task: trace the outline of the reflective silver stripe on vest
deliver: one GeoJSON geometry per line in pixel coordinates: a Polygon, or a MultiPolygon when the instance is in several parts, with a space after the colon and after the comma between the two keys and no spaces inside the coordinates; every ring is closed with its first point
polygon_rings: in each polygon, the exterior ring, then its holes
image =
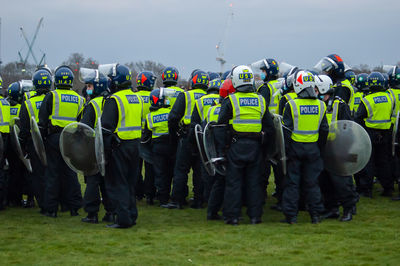
{"type": "Polygon", "coordinates": [[[91,102],[96,110],[97,115],[100,116],[101,116],[101,109],[97,102],[93,100],[91,102]]]}
{"type": "Polygon", "coordinates": [[[211,118],[211,113],[214,108],[212,107],[210,107],[207,114],[207,122],[210,122],[211,118]]]}
{"type": "Polygon", "coordinates": [[[372,120],[373,114],[372,106],[370,105],[369,101],[365,98],[364,97],[364,102],[367,108],[370,115],[366,120],[366,122],[374,124],[381,124],[391,122],[391,120],[372,120]]]}
{"type": "Polygon", "coordinates": [[[150,112],[147,116],[147,120],[149,123],[149,125],[148,125],[150,129],[153,129],[153,124],[151,114],[150,112]]]}
{"type": "Polygon", "coordinates": [[[141,126],[126,127],[126,117],[125,108],[123,104],[122,99],[117,95],[113,95],[117,100],[121,109],[121,127],[117,130],[121,132],[128,131],[134,131],[141,130],[141,126]]]}
{"type": "Polygon", "coordinates": [[[288,101],[290,101],[294,99],[288,94],[285,95],[285,96],[287,100],[288,101]]]}
{"type": "Polygon", "coordinates": [[[167,135],[170,133],[157,133],[153,132],[152,135],[156,136],[160,136],[167,135]]]}
{"type": "Polygon", "coordinates": [[[335,122],[337,118],[338,112],[338,110],[339,102],[335,101],[337,102],[334,102],[332,114],[332,117],[331,124],[335,122]]]}
{"type": "Polygon", "coordinates": [[[84,99],[83,98],[79,96],[79,106],[77,116],[78,117],[82,109],[84,103],[84,99]]]}
{"type": "Polygon", "coordinates": [[[320,115],[318,129],[316,130],[308,130],[310,131],[303,130],[299,130],[298,124],[299,120],[299,115],[298,111],[297,106],[294,100],[291,100],[292,106],[294,128],[292,132],[296,134],[303,135],[317,134],[319,132],[319,128],[324,116],[325,108],[324,104],[321,100],[320,103],[320,115]]]}
{"type": "Polygon", "coordinates": [[[272,84],[268,83],[267,82],[268,87],[270,90],[270,100],[269,107],[275,107],[278,105],[274,102],[274,98],[273,96],[275,92],[275,90],[274,92],[275,88],[272,84]]]}
{"type": "Polygon", "coordinates": [[[196,101],[197,103],[197,105],[199,109],[199,115],[201,119],[202,122],[204,120],[203,115],[203,109],[204,107],[202,103],[202,99],[201,98],[196,101]]]}
{"type": "Polygon", "coordinates": [[[187,91],[183,92],[185,93],[187,101],[186,106],[186,110],[185,114],[184,119],[191,119],[191,113],[192,107],[191,109],[192,103],[192,101],[190,93],[187,91]]]}
{"type": "Polygon", "coordinates": [[[261,112],[260,119],[240,119],[240,108],[238,100],[236,95],[232,93],[231,97],[233,105],[234,110],[235,108],[236,119],[235,119],[231,121],[235,124],[260,124],[264,113],[263,97],[261,95],[257,95],[259,100],[259,103],[261,108],[261,112]]]}
{"type": "Polygon", "coordinates": [[[35,116],[34,110],[30,99],[27,99],[26,102],[30,113],[30,117],[35,116]]]}
{"type": "Polygon", "coordinates": [[[391,93],[389,95],[391,96],[392,102],[392,107],[393,111],[391,116],[392,118],[396,118],[397,117],[396,108],[397,110],[396,105],[397,105],[396,96],[393,90],[391,89],[387,90],[391,93]]]}
{"type": "MultiPolygon", "coordinates": [[[[9,125],[9,122],[4,122],[3,111],[2,113],[2,108],[0,108],[0,126],[4,126],[9,125]]],[[[1,102],[1,106],[5,106],[2,104],[1,102]]]]}

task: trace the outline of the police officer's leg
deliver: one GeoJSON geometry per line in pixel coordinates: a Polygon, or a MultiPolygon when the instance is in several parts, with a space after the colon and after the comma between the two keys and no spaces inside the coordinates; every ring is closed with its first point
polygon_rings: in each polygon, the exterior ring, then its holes
{"type": "Polygon", "coordinates": [[[284,176],[282,168],[282,164],[281,161],[278,161],[276,165],[274,164],[272,164],[272,166],[274,173],[275,192],[275,196],[277,200],[277,204],[275,206],[271,206],[271,208],[281,211],[281,204],[283,191],[284,181],[284,176]]]}
{"type": "Polygon", "coordinates": [[[391,145],[389,136],[385,135],[383,140],[381,144],[376,146],[376,152],[375,163],[377,172],[376,175],[379,179],[381,184],[384,189],[382,196],[391,196],[394,189],[394,181],[392,176],[390,163],[391,161],[390,155],[391,149],[391,145]]]}
{"type": "Polygon", "coordinates": [[[7,187],[8,187],[8,193],[7,197],[10,205],[21,206],[22,202],[22,197],[24,186],[24,182],[23,169],[24,167],[21,161],[16,154],[14,149],[10,143],[8,143],[7,152],[7,158],[9,166],[9,170],[8,173],[9,175],[7,187]]]}
{"type": "Polygon", "coordinates": [[[209,175],[205,169],[204,165],[201,162],[201,174],[203,182],[203,187],[204,185],[203,191],[204,189],[203,197],[205,202],[208,202],[210,197],[211,190],[215,181],[215,176],[213,176],[209,175]]]}
{"type": "MultiPolygon", "coordinates": [[[[4,171],[6,152],[4,151],[0,151],[1,152],[3,153],[1,157],[0,164],[0,210],[5,209],[6,197],[7,191],[6,193],[7,181],[7,177],[5,169],[4,171]]],[[[6,134],[2,134],[3,141],[5,146],[7,142],[7,136],[6,134]]]]}
{"type": "MultiPolygon", "coordinates": [[[[157,191],[157,195],[160,202],[160,205],[164,205],[168,203],[171,183],[169,180],[170,178],[169,172],[169,168],[174,168],[170,166],[169,154],[165,154],[155,153],[153,155],[154,157],[154,161],[157,162],[157,166],[153,168],[154,170],[155,180],[155,184],[157,191]]],[[[165,207],[167,206],[162,206],[165,207]]]]}
{"type": "Polygon", "coordinates": [[[371,156],[367,164],[363,170],[359,172],[359,186],[358,190],[360,195],[366,197],[372,198],[372,192],[374,175],[375,155],[376,148],[376,144],[372,143],[372,149],[371,156]]]}
{"type": "Polygon", "coordinates": [[[301,162],[300,158],[292,156],[287,162],[288,173],[285,179],[285,184],[283,193],[282,198],[282,210],[288,222],[295,222],[298,212],[298,206],[300,195],[301,173],[302,162],[301,162]]]}
{"type": "Polygon", "coordinates": [[[124,174],[126,178],[128,185],[130,195],[129,200],[129,213],[131,222],[131,226],[136,224],[136,220],[138,216],[138,212],[136,204],[136,190],[135,186],[137,181],[138,175],[132,175],[130,172],[137,173],[136,169],[131,169],[130,165],[138,165],[136,163],[139,159],[139,140],[128,141],[124,148],[125,156],[125,162],[128,162],[124,166],[124,174]]]}
{"type": "Polygon", "coordinates": [[[338,218],[339,216],[339,212],[338,208],[339,206],[336,195],[335,190],[335,188],[330,174],[327,170],[323,170],[320,175],[318,179],[318,181],[321,193],[322,200],[325,210],[324,215],[323,213],[323,218],[338,218]]]}
{"type": "Polygon", "coordinates": [[[188,174],[190,170],[191,164],[191,150],[189,142],[187,137],[186,137],[179,140],[177,151],[175,168],[174,169],[174,174],[172,194],[171,198],[173,202],[178,203],[180,208],[185,203],[185,199],[187,195],[187,188],[188,174]]]}
{"type": "Polygon", "coordinates": [[[155,181],[153,165],[147,162],[144,163],[145,169],[145,177],[144,184],[145,192],[147,203],[151,205],[154,204],[153,201],[156,192],[155,181]]]}
{"type": "MultiPolygon", "coordinates": [[[[302,175],[304,183],[304,188],[306,195],[306,203],[309,209],[310,217],[318,217],[323,210],[321,207],[321,192],[318,183],[318,178],[323,169],[323,163],[322,158],[318,156],[319,152],[311,154],[303,164],[303,175],[302,175]]],[[[318,148],[315,144],[315,149],[319,149],[318,148]]]]}
{"type": "Polygon", "coordinates": [[[217,172],[214,178],[214,180],[213,185],[210,192],[207,209],[207,219],[220,219],[218,213],[222,206],[224,198],[225,184],[225,176],[219,175],[217,172]]]}
{"type": "Polygon", "coordinates": [[[49,216],[56,217],[58,209],[58,205],[60,201],[61,186],[60,173],[61,169],[60,168],[61,161],[64,162],[62,158],[59,149],[58,144],[59,134],[53,134],[48,136],[46,144],[47,160],[48,166],[47,164],[45,175],[46,180],[45,197],[45,202],[46,210],[49,216]]]}
{"type": "MultiPolygon", "coordinates": [[[[144,162],[142,158],[139,158],[138,167],[138,174],[137,183],[135,186],[137,189],[136,193],[138,201],[144,198],[145,192],[145,187],[143,179],[143,164],[144,162]]],[[[146,173],[146,168],[145,171],[146,173]]]]}
{"type": "Polygon", "coordinates": [[[86,186],[85,192],[84,193],[83,202],[84,210],[88,213],[88,217],[96,217],[97,219],[97,215],[99,211],[99,207],[101,202],[100,197],[99,186],[101,181],[101,177],[97,176],[100,174],[96,174],[96,175],[89,176],[85,176],[86,186]]]}
{"type": "Polygon", "coordinates": [[[63,160],[60,164],[62,171],[62,178],[66,181],[65,194],[66,205],[67,205],[70,211],[72,216],[78,215],[77,212],[82,206],[82,197],[81,186],[79,182],[77,174],[73,171],[66,165],[64,161],[63,160]]]}
{"type": "Polygon", "coordinates": [[[343,216],[341,220],[344,221],[350,221],[352,218],[352,213],[353,209],[356,204],[357,200],[358,200],[357,195],[353,189],[352,178],[352,176],[339,176],[332,174],[331,173],[331,178],[335,192],[335,195],[337,200],[343,207],[343,216]]]}
{"type": "Polygon", "coordinates": [[[262,166],[263,167],[262,172],[262,177],[263,195],[265,199],[268,197],[268,193],[267,191],[269,183],[269,180],[271,176],[272,170],[271,172],[271,167],[272,163],[269,161],[263,160],[265,161],[262,166]]]}
{"type": "Polygon", "coordinates": [[[194,200],[192,204],[191,203],[191,208],[202,208],[202,205],[204,201],[204,185],[202,176],[201,171],[201,164],[200,159],[198,154],[192,156],[192,160],[191,162],[193,173],[192,178],[193,176],[193,184],[194,200]]]}

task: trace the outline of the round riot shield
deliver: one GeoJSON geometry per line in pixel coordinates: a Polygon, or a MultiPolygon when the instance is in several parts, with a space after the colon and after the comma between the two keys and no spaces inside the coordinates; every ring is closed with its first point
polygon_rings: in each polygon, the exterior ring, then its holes
{"type": "Polygon", "coordinates": [[[397,135],[399,123],[400,115],[400,111],[398,111],[397,114],[395,123],[393,127],[392,136],[392,156],[396,156],[395,155],[396,146],[398,145],[397,139],[397,135]]]}
{"type": "Polygon", "coordinates": [[[32,167],[30,161],[30,160],[25,157],[20,144],[19,137],[18,138],[20,130],[18,126],[15,123],[11,129],[11,135],[10,133],[11,141],[12,145],[18,157],[23,163],[29,172],[32,172],[32,167]]]}
{"type": "Polygon", "coordinates": [[[95,155],[98,167],[99,170],[102,176],[105,176],[105,163],[106,165],[105,158],[104,147],[102,130],[101,119],[102,118],[98,118],[97,124],[95,130],[95,155]]]}
{"type": "Polygon", "coordinates": [[[279,115],[275,115],[274,113],[274,119],[273,119],[275,131],[275,137],[276,155],[275,155],[277,159],[281,162],[283,174],[286,175],[286,159],[287,161],[285,148],[284,135],[282,125],[282,117],[279,115]]]}
{"type": "Polygon", "coordinates": [[[46,153],[42,137],[38,126],[34,117],[33,116],[30,120],[31,132],[32,139],[34,146],[36,152],[41,162],[44,166],[47,166],[47,160],[46,153]]]}
{"type": "Polygon", "coordinates": [[[154,163],[153,159],[153,155],[150,143],[151,141],[151,139],[149,139],[149,140],[145,142],[141,142],[138,149],[139,151],[139,156],[146,162],[152,164],[154,163]]]}
{"type": "Polygon", "coordinates": [[[323,157],[325,169],[326,169],[332,173],[341,176],[347,176],[355,174],[364,168],[370,159],[372,148],[369,136],[365,129],[353,121],[345,120],[339,120],[331,124],[327,142],[324,150],[323,157]]]}
{"type": "Polygon", "coordinates": [[[195,135],[196,141],[200,156],[201,160],[206,171],[210,176],[214,176],[216,171],[214,165],[209,163],[209,161],[205,152],[203,138],[204,136],[202,128],[199,124],[197,124],[194,129],[195,129],[195,135]]]}
{"type": "Polygon", "coordinates": [[[97,164],[95,153],[95,131],[87,125],[82,123],[72,123],[65,127],[61,133],[59,142],[61,155],[66,163],[74,172],[89,176],[97,174],[99,171],[97,164]]]}
{"type": "Polygon", "coordinates": [[[213,122],[210,122],[205,126],[204,131],[203,142],[204,146],[204,150],[207,157],[207,163],[211,165],[211,167],[215,168],[216,172],[221,175],[225,175],[226,173],[226,159],[223,157],[218,157],[217,154],[215,145],[214,128],[220,126],[226,126],[224,125],[218,125],[213,122]]]}

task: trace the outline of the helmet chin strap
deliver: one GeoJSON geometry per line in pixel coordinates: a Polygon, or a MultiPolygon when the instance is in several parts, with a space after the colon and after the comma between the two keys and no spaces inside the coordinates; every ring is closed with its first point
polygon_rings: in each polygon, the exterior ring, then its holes
{"type": "Polygon", "coordinates": [[[300,98],[315,99],[317,98],[317,96],[314,90],[314,88],[310,87],[309,87],[305,89],[298,94],[298,95],[300,98]]]}

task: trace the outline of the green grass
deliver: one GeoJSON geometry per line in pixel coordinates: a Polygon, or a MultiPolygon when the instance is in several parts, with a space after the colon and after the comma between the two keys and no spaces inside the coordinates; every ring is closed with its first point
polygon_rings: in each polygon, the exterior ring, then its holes
{"type": "MultiPolygon", "coordinates": [[[[147,205],[143,202],[138,202],[139,214],[136,227],[124,230],[106,229],[104,222],[97,225],[85,224],[80,221],[84,214],[83,210],[80,211],[81,217],[70,217],[69,213],[59,213],[59,217],[55,219],[41,216],[36,209],[9,208],[0,212],[0,264],[47,264],[51,265],[66,264],[104,265],[115,264],[155,265],[159,264],[174,265],[245,264],[272,265],[283,264],[322,265],[400,265],[400,259],[400,203],[377,196],[373,199],[362,199],[358,205],[358,213],[352,222],[344,223],[334,220],[328,220],[313,226],[307,213],[301,212],[297,226],[278,223],[283,214],[268,209],[275,200],[269,199],[264,210],[263,223],[259,225],[249,225],[247,217],[236,227],[226,225],[218,221],[206,221],[206,209],[198,210],[188,209],[180,210],[169,210],[147,205]]],[[[105,213],[102,209],[100,217],[105,213]]]]}

